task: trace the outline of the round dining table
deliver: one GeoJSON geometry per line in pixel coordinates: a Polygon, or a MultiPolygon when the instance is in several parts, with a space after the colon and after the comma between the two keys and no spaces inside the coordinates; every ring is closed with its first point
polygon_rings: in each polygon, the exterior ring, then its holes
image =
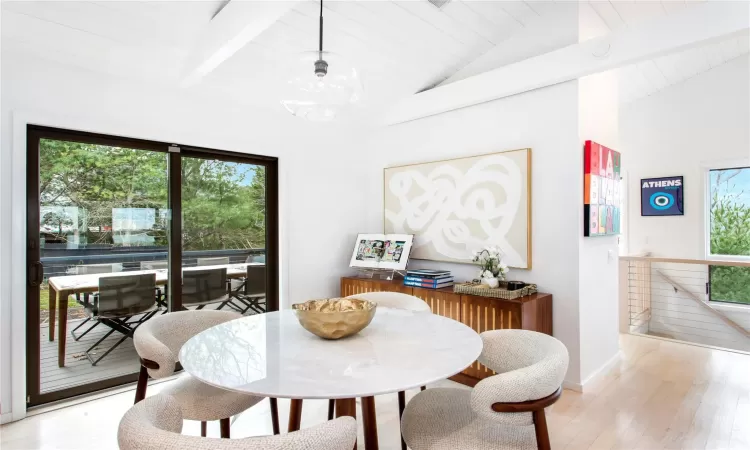
{"type": "Polygon", "coordinates": [[[301,326],[292,309],[244,317],[215,326],[192,337],[181,349],[179,359],[186,372],[205,383],[224,389],[271,398],[286,398],[292,400],[288,427],[290,432],[299,430],[303,399],[336,399],[336,417],[347,416],[356,417],[356,398],[361,398],[365,449],[378,449],[374,396],[413,389],[450,377],[462,371],[477,359],[482,349],[482,340],[476,332],[458,321],[429,313],[379,307],[370,325],[355,335],[337,340],[326,340],[313,335],[301,326]]]}

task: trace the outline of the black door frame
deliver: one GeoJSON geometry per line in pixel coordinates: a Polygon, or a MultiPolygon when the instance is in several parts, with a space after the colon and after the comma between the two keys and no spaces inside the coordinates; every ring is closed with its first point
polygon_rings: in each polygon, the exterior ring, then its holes
{"type": "MultiPolygon", "coordinates": [[[[39,223],[40,200],[39,195],[39,146],[41,138],[120,147],[157,152],[168,154],[168,207],[171,211],[169,228],[170,310],[181,310],[181,271],[182,242],[181,237],[182,220],[181,199],[181,156],[229,161],[263,166],[266,171],[266,281],[267,307],[269,311],[278,310],[279,298],[278,158],[254,155],[154,141],[33,125],[29,124],[27,128],[26,235],[26,287],[26,379],[27,407],[43,404],[118,386],[137,381],[138,373],[116,377],[66,389],[41,394],[40,352],[41,336],[39,325],[40,315],[38,287],[43,279],[43,269],[40,262],[41,257],[39,223]]],[[[62,298],[57,301],[68,301],[62,298]]]]}

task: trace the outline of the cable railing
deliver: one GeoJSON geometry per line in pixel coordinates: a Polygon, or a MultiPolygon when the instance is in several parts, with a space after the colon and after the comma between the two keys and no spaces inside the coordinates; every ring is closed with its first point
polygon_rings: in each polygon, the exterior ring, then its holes
{"type": "Polygon", "coordinates": [[[677,259],[646,256],[620,257],[621,274],[626,274],[621,292],[626,293],[628,332],[649,335],[741,351],[750,352],[750,285],[744,281],[750,279],[750,261],[677,259]]]}

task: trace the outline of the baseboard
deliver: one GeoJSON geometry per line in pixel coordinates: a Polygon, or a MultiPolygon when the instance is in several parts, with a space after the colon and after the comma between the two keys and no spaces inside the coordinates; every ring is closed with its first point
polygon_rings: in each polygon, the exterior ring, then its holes
{"type": "Polygon", "coordinates": [[[579,383],[572,382],[567,380],[564,380],[562,384],[564,390],[565,389],[570,390],[581,393],[583,392],[583,386],[579,383]]]}
{"type": "Polygon", "coordinates": [[[724,347],[720,347],[711,345],[698,343],[676,339],[653,335],[636,332],[632,331],[628,334],[635,336],[659,340],[685,345],[701,347],[716,350],[729,352],[741,354],[746,355],[750,355],[750,352],[734,349],[724,347]]]}
{"type": "Polygon", "coordinates": [[[608,373],[620,360],[621,355],[619,350],[615,355],[598,369],[595,371],[581,383],[581,392],[585,392],[586,385],[589,385],[600,378],[608,373]]]}
{"type": "Polygon", "coordinates": [[[12,412],[7,412],[0,415],[0,424],[3,424],[10,423],[12,420],[13,415],[12,412]]]}
{"type": "Polygon", "coordinates": [[[564,389],[566,389],[581,393],[585,392],[586,386],[590,384],[608,373],[620,360],[620,352],[614,355],[614,356],[580,383],[573,382],[568,380],[564,380],[562,385],[564,389]]]}

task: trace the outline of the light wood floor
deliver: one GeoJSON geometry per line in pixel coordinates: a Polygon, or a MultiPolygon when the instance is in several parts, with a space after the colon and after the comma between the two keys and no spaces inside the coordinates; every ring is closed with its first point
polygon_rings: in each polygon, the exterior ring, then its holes
{"type": "MultiPolygon", "coordinates": [[[[750,356],[637,336],[621,336],[622,357],[619,364],[582,394],[566,390],[558,403],[547,411],[553,448],[561,450],[612,449],[750,449],[750,356]]],[[[116,448],[116,435],[119,419],[132,403],[133,391],[124,393],[33,416],[19,422],[0,427],[0,446],[3,450],[48,448],[75,449],[79,450],[116,448]]],[[[376,397],[380,449],[399,449],[396,394],[376,397]]],[[[271,428],[267,402],[263,402],[239,417],[232,427],[232,437],[240,437],[270,434],[271,428]]],[[[307,427],[325,420],[327,401],[305,401],[302,426],[307,427]]],[[[199,434],[198,423],[186,422],[184,434],[199,434]]],[[[288,412],[288,401],[279,401],[283,423],[288,412]]],[[[218,436],[218,424],[211,424],[209,436],[218,436]]],[[[149,393],[158,392],[166,383],[149,387],[149,393]]],[[[459,386],[447,381],[440,386],[459,386]]],[[[407,393],[407,398],[416,395],[416,391],[407,393]]]]}
{"type": "Polygon", "coordinates": [[[583,393],[566,391],[559,402],[551,408],[549,419],[554,449],[750,449],[750,356],[736,353],[642,337],[623,335],[621,339],[621,361],[617,366],[583,393]]]}

